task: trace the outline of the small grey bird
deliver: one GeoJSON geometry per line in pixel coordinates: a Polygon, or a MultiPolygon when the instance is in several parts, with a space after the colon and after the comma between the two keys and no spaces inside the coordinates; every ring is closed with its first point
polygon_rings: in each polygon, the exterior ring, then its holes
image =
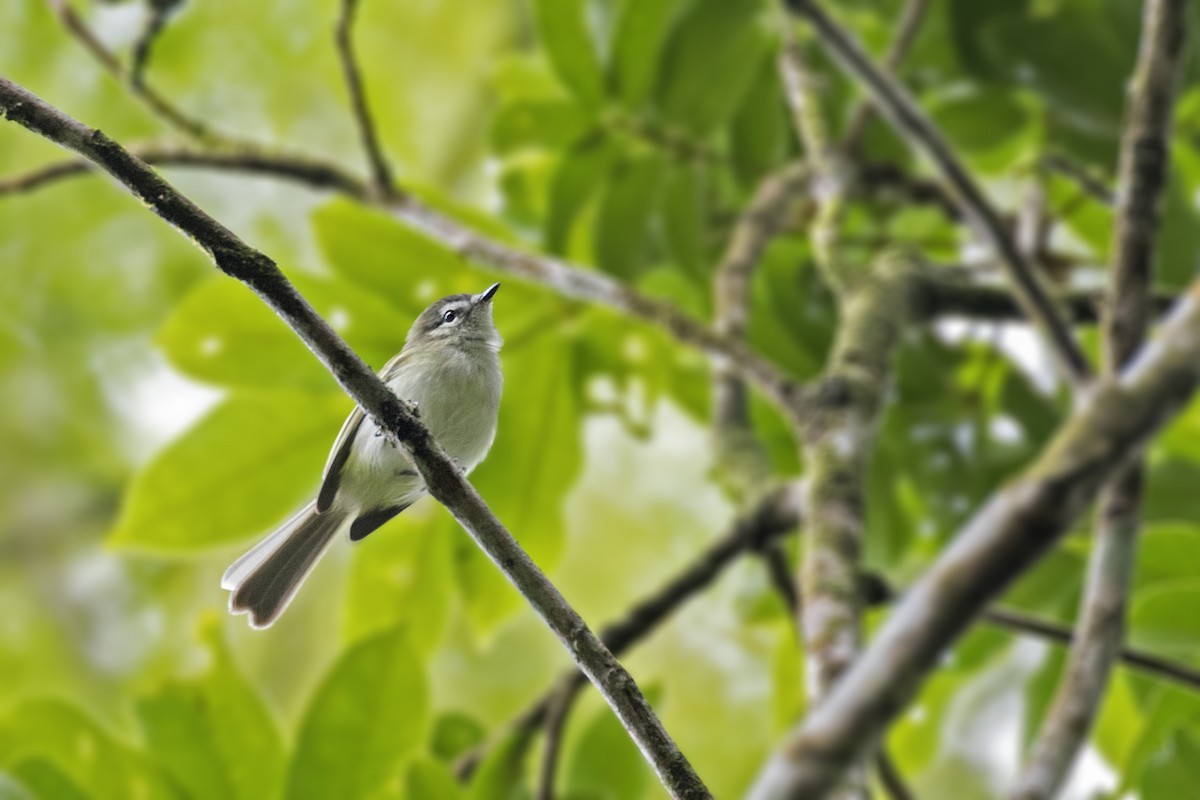
{"type": "MultiPolygon", "coordinates": [[[[340,531],[348,530],[350,539],[358,541],[411,505],[425,493],[425,484],[403,449],[393,444],[358,407],[345,422],[331,450],[317,498],[232,564],[222,578],[222,588],[232,591],[229,604],[232,614],[249,613],[252,627],[265,628],[278,618],[327,546],[340,531]]],[[[478,295],[461,294],[444,297],[426,308],[412,325],[402,350],[379,371],[382,379],[402,399],[416,405],[421,420],[450,458],[467,474],[482,461],[494,441],[503,380],[498,353],[502,340],[494,325],[491,299],[501,284],[496,283],[478,295]]]]}

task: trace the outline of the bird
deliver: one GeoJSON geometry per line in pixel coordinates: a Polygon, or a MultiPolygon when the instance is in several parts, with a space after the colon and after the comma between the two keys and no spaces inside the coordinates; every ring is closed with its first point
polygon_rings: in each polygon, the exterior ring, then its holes
{"type": "MultiPolygon", "coordinates": [[[[221,587],[230,591],[229,608],[232,614],[248,614],[251,627],[266,628],[278,619],[329,544],[341,533],[347,532],[351,541],[359,541],[410,506],[427,492],[425,484],[406,452],[357,407],[345,421],[331,449],[316,498],[230,565],[222,577],[221,587]]],[[[378,372],[383,382],[412,407],[439,445],[464,474],[470,473],[488,454],[496,435],[503,382],[499,351],[503,341],[494,323],[492,299],[500,286],[497,282],[478,294],[456,294],[434,301],[414,320],[401,351],[378,372]]]]}

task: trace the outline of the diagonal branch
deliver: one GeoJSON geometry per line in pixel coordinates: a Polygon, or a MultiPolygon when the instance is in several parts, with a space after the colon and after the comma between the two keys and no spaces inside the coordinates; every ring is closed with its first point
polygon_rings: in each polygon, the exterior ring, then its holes
{"type": "Polygon", "coordinates": [[[352,36],[359,0],[342,0],[340,13],[336,27],[335,38],[344,79],[351,101],[354,116],[364,151],[368,160],[372,177],[372,187],[382,197],[388,198],[395,194],[391,170],[379,142],[376,124],[369,107],[355,53],[352,36]]]}
{"type": "Polygon", "coordinates": [[[795,730],[760,775],[752,799],[818,797],[835,785],[847,768],[876,745],[881,732],[918,689],[942,652],[1010,581],[1032,565],[1076,521],[1107,480],[1140,453],[1152,436],[1180,411],[1200,382],[1200,280],[1194,282],[1163,326],[1157,339],[1118,376],[1105,379],[1085,395],[1037,461],[991,498],[900,602],[871,644],[804,723],[795,730]]]}
{"type": "Polygon", "coordinates": [[[973,178],[955,156],[937,129],[904,88],[873,64],[860,45],[829,16],[815,0],[786,0],[787,7],[812,25],[824,45],[848,73],[867,89],[876,107],[907,140],[914,149],[924,154],[936,167],[948,185],[966,220],[993,249],[1006,269],[1027,316],[1041,329],[1067,377],[1076,384],[1084,384],[1092,373],[1089,361],[1037,272],[1016,247],[1002,219],[973,178]]]}
{"type": "Polygon", "coordinates": [[[380,379],[315,312],[268,256],[251,248],[107,136],[72,119],[10,81],[0,78],[0,110],[7,119],[90,159],[123,184],[158,215],[203,249],[220,270],[248,285],[298,334],[349,394],[380,427],[402,444],[419,470],[431,495],[446,507],[530,603],[563,644],[582,671],[592,680],[674,798],[707,798],[711,796],[661,724],[631,676],[590,629],[508,532],[408,407],[380,379]]]}
{"type": "MultiPolygon", "coordinates": [[[[1103,322],[1106,350],[1106,370],[1111,373],[1126,365],[1144,341],[1150,315],[1153,268],[1168,164],[1172,115],[1184,59],[1187,0],[1145,0],[1138,60],[1133,78],[1121,151],[1118,184],[1122,189],[1118,204],[1106,317],[1103,322]]],[[[1051,800],[1065,781],[1098,713],[1112,667],[1123,640],[1126,603],[1135,562],[1143,479],[1142,465],[1136,462],[1126,467],[1101,491],[1096,530],[1076,639],[1059,690],[1033,746],[1030,757],[1012,795],[1015,800],[1051,800]]]]}

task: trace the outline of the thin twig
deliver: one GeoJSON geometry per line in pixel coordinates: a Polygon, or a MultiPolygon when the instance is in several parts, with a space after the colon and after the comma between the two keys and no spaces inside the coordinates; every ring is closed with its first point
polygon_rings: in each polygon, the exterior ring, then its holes
{"type": "Polygon", "coordinates": [[[554,800],[557,769],[561,754],[561,746],[567,719],[578,691],[577,685],[572,681],[560,681],[555,695],[547,708],[543,729],[545,742],[536,800],[554,800]]]}
{"type": "Polygon", "coordinates": [[[392,172],[380,145],[376,123],[370,110],[355,53],[352,36],[359,0],[342,0],[335,37],[345,84],[350,96],[354,117],[369,165],[372,178],[371,184],[381,197],[389,198],[396,192],[392,178],[392,172]]]}
{"type": "MultiPolygon", "coordinates": [[[[1071,627],[1047,621],[1015,610],[992,606],[980,615],[981,620],[993,626],[1063,645],[1069,645],[1075,640],[1071,627]]],[[[1118,650],[1117,657],[1126,666],[1140,671],[1150,676],[1178,684],[1190,690],[1200,692],[1200,671],[1184,664],[1131,647],[1123,647],[1118,650]]]]}
{"type": "Polygon", "coordinates": [[[886,748],[881,748],[875,759],[875,765],[880,784],[890,800],[915,800],[915,796],[908,786],[893,759],[886,748]]]}
{"type": "Polygon", "coordinates": [[[184,113],[144,81],[134,81],[131,72],[124,67],[117,58],[97,37],[72,8],[68,0],[46,0],[67,31],[88,50],[97,62],[155,115],[173,127],[193,138],[211,142],[229,142],[230,140],[214,131],[205,123],[184,113]]]}
{"type": "Polygon", "coordinates": [[[929,158],[947,183],[965,218],[996,253],[1013,283],[1014,289],[1028,316],[1042,330],[1066,376],[1075,384],[1085,384],[1093,371],[1087,357],[1038,274],[1017,249],[1003,220],[936,128],[903,86],[875,66],[857,41],[831,18],[815,0],[785,0],[789,9],[812,24],[823,44],[850,75],[867,89],[876,107],[909,142],[912,147],[929,158]]]}
{"type": "Polygon", "coordinates": [[[416,416],[315,312],[268,256],[251,248],[107,136],[76,121],[6,79],[0,78],[0,110],[7,119],[96,162],[171,225],[202,248],[221,271],[243,282],[280,315],[320,359],[348,393],[382,429],[401,443],[419,470],[431,495],[448,509],[554,631],[582,671],[592,680],[674,798],[707,798],[711,796],[650,707],[631,676],[602,643],[522,549],[424,427],[416,416]]]}
{"type": "Polygon", "coordinates": [[[1041,163],[1044,167],[1069,179],[1076,184],[1083,193],[1100,203],[1107,206],[1113,206],[1116,202],[1115,194],[1104,181],[1094,175],[1081,165],[1062,154],[1051,154],[1041,158],[1041,163]]]}
{"type": "MultiPolygon", "coordinates": [[[[1107,309],[1103,324],[1106,372],[1113,374],[1126,365],[1144,342],[1150,314],[1153,267],[1168,166],[1173,110],[1182,73],[1188,0],[1147,0],[1144,6],[1141,41],[1131,89],[1121,149],[1119,180],[1122,191],[1117,210],[1107,309]]],[[[1076,636],[1060,687],[1031,749],[1031,755],[1011,795],[1014,800],[1051,800],[1065,781],[1099,711],[1111,670],[1124,637],[1126,605],[1136,557],[1143,479],[1141,463],[1128,464],[1101,490],[1095,536],[1076,636]]]]}
{"type": "Polygon", "coordinates": [[[129,72],[129,86],[134,87],[142,86],[145,73],[153,47],[171,15],[186,0],[151,0],[148,4],[149,14],[137,39],[134,44],[129,72]]]}
{"type": "MultiPolygon", "coordinates": [[[[758,505],[736,520],[731,529],[655,592],[635,605],[618,621],[602,628],[601,639],[613,653],[619,655],[642,640],[687,601],[707,586],[743,553],[757,549],[793,530],[802,517],[801,506],[803,490],[799,483],[788,484],[765,495],[758,505]]],[[[544,723],[549,707],[558,695],[562,684],[570,684],[576,692],[586,683],[579,672],[573,669],[562,675],[553,688],[532,704],[506,727],[518,730],[533,730],[544,723]]],[[[456,772],[463,781],[474,771],[486,749],[486,744],[465,754],[455,765],[456,772]]]]}
{"type": "MultiPolygon", "coordinates": [[[[896,31],[882,62],[882,69],[895,74],[911,49],[917,38],[925,19],[931,0],[907,0],[901,12],[899,20],[896,24],[896,31]]],[[[859,103],[851,114],[850,119],[842,139],[841,148],[847,154],[856,155],[860,150],[863,138],[874,113],[874,108],[869,101],[865,100],[859,103]]]]}

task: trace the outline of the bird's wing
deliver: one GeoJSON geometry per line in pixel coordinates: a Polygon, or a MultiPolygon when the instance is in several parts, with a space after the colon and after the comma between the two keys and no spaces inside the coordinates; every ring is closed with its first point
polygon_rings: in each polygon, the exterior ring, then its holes
{"type": "MultiPolygon", "coordinates": [[[[322,484],[318,493],[316,508],[318,513],[324,512],[331,506],[340,485],[341,473],[349,456],[358,431],[366,417],[361,408],[355,407],[343,425],[332,448],[323,473],[322,484]]],[[[390,360],[379,372],[380,377],[386,382],[390,381],[404,364],[406,353],[402,351],[390,360]]]]}

